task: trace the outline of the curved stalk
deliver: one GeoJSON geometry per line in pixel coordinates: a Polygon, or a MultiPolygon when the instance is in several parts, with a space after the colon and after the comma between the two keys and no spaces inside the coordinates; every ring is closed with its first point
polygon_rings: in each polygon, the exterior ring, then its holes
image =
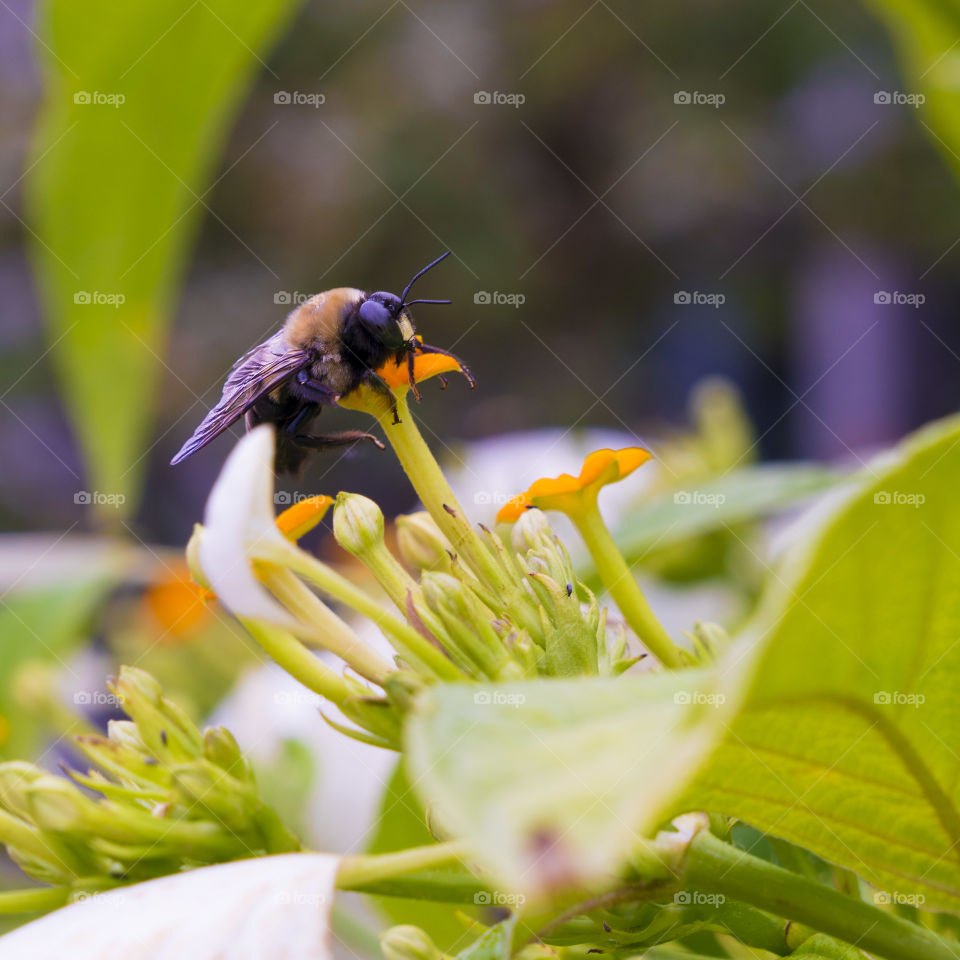
{"type": "Polygon", "coordinates": [[[720,894],[806,925],[889,960],[956,960],[956,951],[935,933],[863,901],[849,897],[832,888],[743,852],[720,840],[706,831],[700,831],[689,846],[682,883],[687,889],[720,894]]]}
{"type": "Polygon", "coordinates": [[[569,511],[568,515],[577,528],[591,555],[603,584],[617,605],[625,620],[652,654],[666,667],[676,669],[685,665],[681,651],[675,644],[652,610],[602,518],[594,497],[591,502],[584,502],[582,508],[569,511]]]}

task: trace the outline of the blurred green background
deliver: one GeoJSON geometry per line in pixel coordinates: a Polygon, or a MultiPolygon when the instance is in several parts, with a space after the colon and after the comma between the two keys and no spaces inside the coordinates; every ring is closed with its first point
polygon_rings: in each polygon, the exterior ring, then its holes
{"type": "MultiPolygon", "coordinates": [[[[453,307],[422,307],[417,320],[425,337],[468,358],[481,384],[472,394],[458,381],[442,396],[431,383],[418,413],[445,445],[515,429],[574,424],[626,428],[644,439],[659,423],[679,421],[690,386],[705,373],[724,373],[742,388],[767,457],[851,457],[957,405],[956,301],[960,197],[950,171],[956,15],[952,4],[684,3],[656,7],[616,3],[357,3],[344,7],[276,0],[242,5],[166,0],[145,10],[113,1],[81,6],[11,0],[0,12],[2,127],[0,241],[2,427],[0,514],[6,530],[62,530],[123,522],[149,543],[183,543],[231,441],[227,437],[175,470],[166,463],[217,397],[231,361],[280,325],[294,298],[339,284],[398,291],[417,268],[447,248],[455,254],[417,289],[421,296],[453,297],[453,307]],[[74,303],[77,294],[124,295],[124,304],[74,303]],[[882,292],[925,298],[920,305],[874,302],[882,292]],[[480,293],[523,297],[521,305],[476,302],[480,293]],[[78,491],[125,505],[75,503],[78,491]],[[905,95],[921,91],[929,98],[918,110],[905,95]],[[877,11],[899,19],[891,37],[877,11]],[[897,70],[895,45],[904,53],[907,76],[897,70]]],[[[310,491],[359,490],[380,499],[388,512],[408,508],[411,494],[391,459],[370,450],[318,459],[298,487],[310,491]]],[[[358,415],[324,415],[354,425],[358,415]]]]}

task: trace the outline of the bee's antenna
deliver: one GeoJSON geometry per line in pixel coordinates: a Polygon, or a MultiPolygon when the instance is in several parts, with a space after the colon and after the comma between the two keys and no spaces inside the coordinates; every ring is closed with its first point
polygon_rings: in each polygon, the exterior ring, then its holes
{"type": "Polygon", "coordinates": [[[416,281],[432,268],[438,264],[450,255],[450,251],[447,251],[422,269],[412,278],[405,288],[400,298],[402,305],[407,306],[406,297],[412,287],[416,281]]]}
{"type": "Polygon", "coordinates": [[[404,307],[414,304],[418,304],[422,303],[427,304],[451,304],[453,300],[447,299],[440,300],[434,299],[418,299],[418,300],[403,302],[404,307]]]}

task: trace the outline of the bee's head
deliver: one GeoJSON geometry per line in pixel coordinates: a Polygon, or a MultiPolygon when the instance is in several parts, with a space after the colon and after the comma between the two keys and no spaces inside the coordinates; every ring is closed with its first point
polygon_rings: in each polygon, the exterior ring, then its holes
{"type": "Polygon", "coordinates": [[[387,292],[377,292],[370,295],[359,307],[359,319],[368,334],[390,352],[400,351],[414,336],[414,329],[408,312],[404,309],[405,305],[397,295],[387,292]]]}
{"type": "Polygon", "coordinates": [[[405,353],[414,347],[414,327],[407,307],[414,303],[450,303],[450,300],[423,300],[407,301],[407,296],[417,279],[448,256],[448,251],[414,275],[399,297],[393,293],[382,291],[371,294],[360,306],[358,318],[368,335],[378,342],[391,353],[397,353],[398,359],[405,353]]]}

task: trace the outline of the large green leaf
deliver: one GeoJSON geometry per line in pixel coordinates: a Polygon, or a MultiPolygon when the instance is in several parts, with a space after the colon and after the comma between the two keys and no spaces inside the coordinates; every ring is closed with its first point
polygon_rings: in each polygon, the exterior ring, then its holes
{"type": "Polygon", "coordinates": [[[924,99],[920,114],[927,131],[956,173],[960,173],[960,87],[957,80],[960,69],[960,53],[955,42],[960,30],[960,5],[954,0],[869,0],[868,5],[877,10],[889,29],[892,41],[897,49],[905,77],[906,84],[912,95],[920,94],[924,99]]]}
{"type": "Polygon", "coordinates": [[[616,532],[617,543],[628,558],[636,558],[653,549],[660,548],[788,508],[847,479],[849,475],[813,464],[797,463],[748,466],[719,478],[708,480],[694,488],[669,492],[643,503],[620,524],[616,532]]]}
{"type": "Polygon", "coordinates": [[[708,671],[688,671],[615,679],[541,680],[489,687],[450,685],[435,688],[418,701],[416,714],[407,726],[407,747],[412,779],[443,827],[473,841],[474,853],[496,872],[508,890],[535,893],[554,884],[586,881],[610,873],[639,836],[647,835],[662,822],[665,811],[720,735],[723,719],[735,706],[731,690],[719,690],[708,671]]]}
{"type": "Polygon", "coordinates": [[[960,911],[960,698],[956,697],[960,673],[960,419],[933,424],[909,440],[893,460],[877,470],[863,490],[836,507],[819,532],[791,553],[744,644],[755,643],[756,671],[743,707],[719,750],[700,774],[687,799],[691,806],[726,812],[857,872],[892,898],[920,896],[928,906],[960,911]]]}
{"type": "Polygon", "coordinates": [[[90,487],[100,493],[125,496],[127,510],[135,505],[165,344],[165,331],[175,304],[177,287],[225,135],[262,55],[297,5],[297,0],[251,0],[239,4],[224,0],[155,0],[149,3],[103,0],[94,6],[67,0],[46,0],[39,18],[39,51],[45,66],[45,93],[26,181],[34,259],[52,350],[64,386],[66,403],[87,459],[90,487]]]}
{"type": "Polygon", "coordinates": [[[726,812],[859,873],[890,896],[956,911],[960,908],[960,753],[960,700],[955,696],[960,664],[960,420],[954,418],[921,431],[841,499],[807,520],[808,537],[785,557],[753,625],[713,669],[612,680],[543,681],[479,690],[454,686],[428,692],[407,732],[414,779],[453,831],[473,840],[477,850],[516,888],[535,887],[566,870],[578,877],[615,868],[635,839],[651,831],[666,814],[693,809],[726,812]],[[728,698],[722,709],[710,704],[719,694],[728,698]],[[717,727],[726,729],[718,748],[717,727]]]}

